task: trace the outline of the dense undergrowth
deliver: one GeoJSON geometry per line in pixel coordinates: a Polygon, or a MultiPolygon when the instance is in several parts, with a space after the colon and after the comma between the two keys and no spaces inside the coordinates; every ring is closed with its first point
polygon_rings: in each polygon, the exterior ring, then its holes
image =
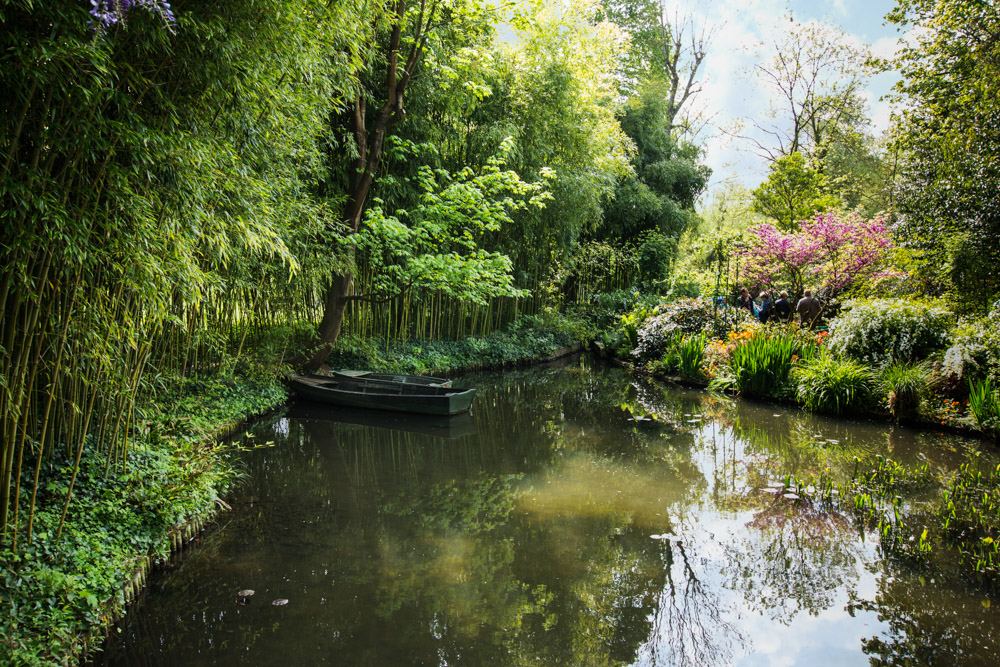
{"type": "MultiPolygon", "coordinates": [[[[122,587],[147,555],[162,559],[169,554],[171,529],[214,512],[216,500],[238,475],[226,446],[215,443],[218,436],[248,418],[285,401],[286,392],[276,378],[262,375],[253,379],[230,377],[161,379],[155,399],[142,406],[126,461],[110,462],[93,448],[84,450],[64,525],[61,502],[44,502],[36,516],[34,542],[0,552],[0,664],[71,664],[124,605],[122,587]]],[[[40,492],[57,500],[65,497],[72,461],[56,456],[47,469],[40,492]]]]}
{"type": "Polygon", "coordinates": [[[343,338],[330,356],[329,365],[335,368],[359,368],[391,372],[425,374],[445,374],[463,370],[504,368],[546,358],[560,351],[588,341],[595,335],[592,323],[581,318],[554,314],[523,317],[504,330],[480,337],[469,337],[459,340],[386,341],[351,337],[343,338]]]}

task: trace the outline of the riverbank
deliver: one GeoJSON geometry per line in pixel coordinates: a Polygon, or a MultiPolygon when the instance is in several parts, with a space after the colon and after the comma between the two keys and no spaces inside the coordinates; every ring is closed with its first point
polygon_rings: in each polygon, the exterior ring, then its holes
{"type": "Polygon", "coordinates": [[[556,359],[582,350],[596,335],[591,325],[584,319],[562,315],[523,317],[504,330],[482,337],[470,337],[455,341],[392,341],[346,338],[340,342],[327,363],[334,368],[361,368],[393,373],[447,375],[461,372],[495,370],[528,365],[556,359]]]}
{"type": "MultiPolygon", "coordinates": [[[[158,393],[156,403],[144,407],[136,425],[136,434],[124,463],[108,465],[106,458],[90,450],[84,453],[69,509],[60,535],[61,502],[42,502],[34,520],[35,538],[30,545],[0,552],[3,575],[0,605],[0,663],[23,665],[75,664],[113,621],[120,617],[152,565],[167,558],[225,505],[220,497],[239,476],[224,440],[248,420],[286,402],[287,393],[276,377],[189,378],[170,381],[158,393]]],[[[48,470],[39,494],[54,500],[65,496],[63,467],[70,463],[58,462],[48,470]]]]}

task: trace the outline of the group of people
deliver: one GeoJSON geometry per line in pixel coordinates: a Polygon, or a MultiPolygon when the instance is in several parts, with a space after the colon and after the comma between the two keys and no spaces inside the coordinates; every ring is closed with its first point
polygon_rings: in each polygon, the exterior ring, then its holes
{"type": "Polygon", "coordinates": [[[781,291],[775,300],[769,290],[762,291],[755,300],[750,293],[744,286],[741,290],[737,301],[737,305],[750,311],[760,322],[765,323],[770,321],[783,322],[789,322],[795,314],[803,326],[813,326],[817,321],[822,310],[822,305],[819,300],[815,298],[810,290],[805,290],[802,298],[796,302],[794,308],[786,291],[781,291]]]}

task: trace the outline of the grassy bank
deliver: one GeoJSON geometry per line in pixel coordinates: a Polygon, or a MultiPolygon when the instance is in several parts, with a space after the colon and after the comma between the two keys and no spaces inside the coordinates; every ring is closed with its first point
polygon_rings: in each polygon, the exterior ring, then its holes
{"type": "Polygon", "coordinates": [[[125,607],[125,589],[143,562],[168,557],[178,527],[204,520],[218,508],[216,501],[237,476],[226,446],[216,442],[245,420],[285,401],[286,391],[275,378],[195,378],[164,380],[156,392],[157,400],[140,409],[135,434],[125,462],[110,463],[92,447],[84,452],[61,534],[62,503],[70,460],[63,454],[49,463],[40,493],[50,497],[35,518],[35,538],[31,544],[0,552],[2,575],[0,598],[0,663],[21,665],[72,664],[125,607]]]}

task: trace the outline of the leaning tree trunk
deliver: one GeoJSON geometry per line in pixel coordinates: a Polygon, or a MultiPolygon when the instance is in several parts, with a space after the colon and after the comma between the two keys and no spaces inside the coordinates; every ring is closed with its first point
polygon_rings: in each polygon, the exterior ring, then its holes
{"type": "Polygon", "coordinates": [[[318,331],[320,345],[306,365],[307,370],[315,371],[327,360],[340,333],[353,282],[353,277],[350,271],[334,276],[331,286],[327,290],[324,302],[324,313],[318,331]]]}
{"type": "MultiPolygon", "coordinates": [[[[385,140],[390,129],[402,116],[404,94],[427,43],[428,36],[437,15],[437,1],[419,0],[419,12],[409,50],[401,62],[402,24],[409,0],[396,0],[393,12],[394,19],[386,52],[387,62],[384,103],[369,124],[365,94],[360,94],[356,100],[350,122],[358,153],[354,165],[355,180],[352,185],[344,217],[350,233],[355,233],[359,230],[371,189],[382,158],[385,140]]],[[[334,277],[324,299],[324,314],[318,331],[319,346],[305,367],[313,372],[326,361],[340,333],[347,305],[352,298],[351,292],[353,277],[349,269],[334,277]]]]}

